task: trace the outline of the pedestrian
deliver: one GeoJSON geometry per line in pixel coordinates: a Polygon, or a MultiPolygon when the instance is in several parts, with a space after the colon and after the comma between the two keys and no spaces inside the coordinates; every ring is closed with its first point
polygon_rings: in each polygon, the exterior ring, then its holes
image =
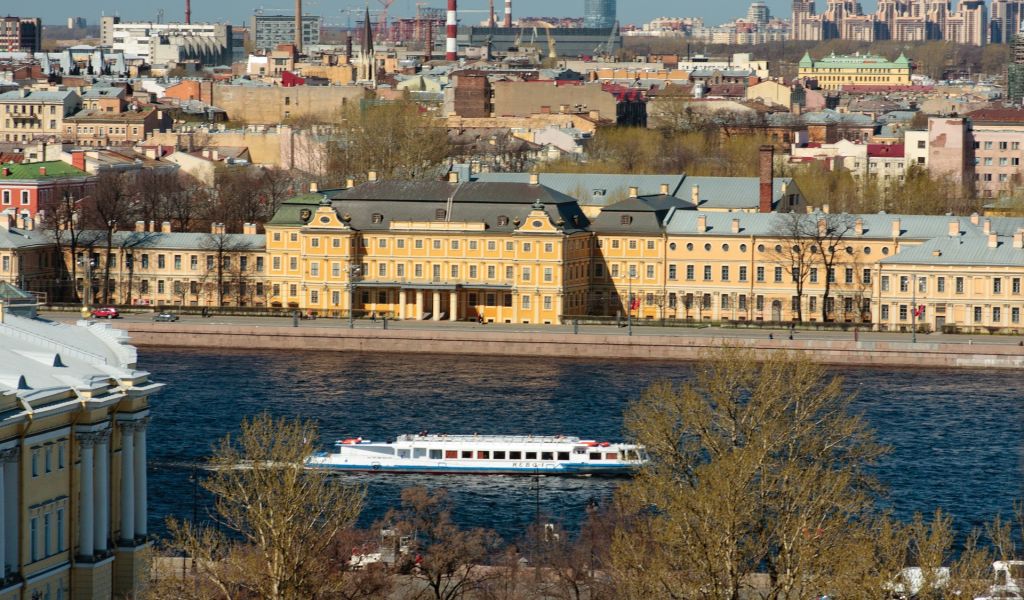
{"type": "Polygon", "coordinates": [[[769,333],[768,339],[771,340],[775,339],[773,338],[773,334],[771,333],[769,333]]]}
{"type": "Polygon", "coordinates": [[[791,342],[793,339],[793,333],[791,333],[788,336],[788,338],[791,342]]]}
{"type": "Polygon", "coordinates": [[[370,315],[371,317],[371,321],[372,323],[376,323],[376,315],[375,311],[372,311],[370,315]]]}

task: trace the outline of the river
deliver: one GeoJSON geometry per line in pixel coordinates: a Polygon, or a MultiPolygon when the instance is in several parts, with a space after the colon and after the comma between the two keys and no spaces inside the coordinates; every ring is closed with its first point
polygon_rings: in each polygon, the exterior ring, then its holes
{"type": "MultiPolygon", "coordinates": [[[[169,386],[154,399],[149,436],[151,530],[161,534],[166,516],[206,518],[210,499],[193,491],[192,467],[210,453],[214,441],[237,429],[242,416],[268,411],[275,416],[315,418],[319,423],[325,448],[330,440],[357,435],[376,440],[407,432],[564,434],[619,440],[624,406],[652,382],[661,379],[684,381],[692,371],[687,363],[486,357],[246,351],[219,351],[142,348],[139,366],[169,386]]],[[[875,369],[844,369],[845,385],[858,393],[854,406],[893,450],[878,467],[878,476],[889,488],[888,504],[901,519],[940,506],[952,514],[961,533],[1012,509],[1014,500],[1024,497],[1024,377],[1008,371],[875,369]]],[[[402,487],[412,485],[445,486],[455,502],[454,517],[461,525],[490,527],[507,539],[517,538],[538,510],[573,528],[590,500],[607,501],[619,479],[524,478],[493,476],[344,475],[368,485],[368,499],[361,523],[367,526],[397,504],[402,487]]]]}

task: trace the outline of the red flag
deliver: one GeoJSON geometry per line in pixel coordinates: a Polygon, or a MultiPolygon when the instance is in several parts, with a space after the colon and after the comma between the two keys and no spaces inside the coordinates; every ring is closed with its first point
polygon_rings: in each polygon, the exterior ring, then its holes
{"type": "Polygon", "coordinates": [[[637,310],[640,306],[640,301],[639,297],[637,297],[632,300],[630,307],[630,310],[637,310]]]}

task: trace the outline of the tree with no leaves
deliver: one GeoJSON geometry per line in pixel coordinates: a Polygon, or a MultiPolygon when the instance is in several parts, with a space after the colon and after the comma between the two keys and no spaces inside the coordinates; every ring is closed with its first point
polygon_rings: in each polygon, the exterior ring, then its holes
{"type": "Polygon", "coordinates": [[[678,389],[667,382],[654,385],[627,411],[626,426],[630,434],[651,453],[652,462],[619,491],[628,518],[617,532],[612,554],[613,573],[623,598],[652,597],[738,599],[753,587],[751,573],[765,573],[758,587],[761,597],[771,599],[816,597],[834,591],[834,578],[848,561],[853,539],[868,540],[870,535],[854,535],[872,521],[872,493],[877,487],[867,470],[884,452],[862,419],[849,412],[851,397],[843,392],[839,378],[826,378],[823,368],[806,359],[779,353],[760,363],[752,351],[729,347],[709,353],[697,366],[694,380],[678,389]]]}
{"type": "Polygon", "coordinates": [[[484,562],[497,554],[499,539],[492,531],[481,529],[463,530],[453,523],[451,517],[451,503],[443,487],[432,493],[424,487],[413,487],[402,490],[402,508],[389,513],[384,519],[401,535],[410,536],[410,546],[399,565],[400,570],[410,570],[414,577],[425,583],[425,588],[415,598],[429,597],[438,600],[454,600],[462,597],[485,579],[493,575],[483,566],[484,562]]]}
{"type": "Polygon", "coordinates": [[[209,474],[200,484],[214,496],[214,525],[209,526],[169,519],[170,548],[193,558],[194,579],[183,583],[170,577],[157,583],[153,597],[259,598],[277,600],[299,600],[355,596],[343,594],[348,578],[335,547],[340,533],[352,527],[363,506],[364,490],[337,482],[325,471],[305,469],[304,460],[314,451],[318,438],[316,426],[310,421],[275,419],[265,414],[243,421],[239,436],[225,436],[208,462],[209,474]]]}

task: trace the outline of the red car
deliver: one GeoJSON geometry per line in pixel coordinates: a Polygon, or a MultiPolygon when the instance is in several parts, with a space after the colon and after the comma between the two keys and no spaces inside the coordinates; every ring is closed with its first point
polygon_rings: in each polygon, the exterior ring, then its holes
{"type": "Polygon", "coordinates": [[[94,318],[104,318],[113,319],[119,317],[119,313],[117,309],[112,307],[101,307],[92,310],[91,313],[94,318]]]}

